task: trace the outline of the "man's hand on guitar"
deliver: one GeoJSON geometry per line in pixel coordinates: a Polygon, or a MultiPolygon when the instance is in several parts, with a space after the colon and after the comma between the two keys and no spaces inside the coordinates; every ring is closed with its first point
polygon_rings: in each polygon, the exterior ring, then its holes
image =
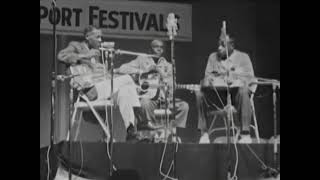
{"type": "Polygon", "coordinates": [[[99,63],[96,63],[91,66],[93,66],[95,70],[99,71],[104,70],[104,65],[99,63]]]}
{"type": "Polygon", "coordinates": [[[211,86],[214,80],[214,77],[212,76],[206,76],[201,83],[201,86],[206,87],[211,86]]]}
{"type": "Polygon", "coordinates": [[[93,49],[89,50],[89,52],[83,55],[84,57],[85,58],[92,59],[90,58],[100,56],[100,51],[97,49],[93,49]]]}
{"type": "Polygon", "coordinates": [[[90,63],[88,64],[91,69],[95,72],[100,72],[101,70],[101,73],[104,69],[103,64],[97,63],[88,62],[90,63]]]}
{"type": "Polygon", "coordinates": [[[229,85],[231,85],[235,80],[233,76],[225,76],[224,78],[226,83],[229,85]]]}

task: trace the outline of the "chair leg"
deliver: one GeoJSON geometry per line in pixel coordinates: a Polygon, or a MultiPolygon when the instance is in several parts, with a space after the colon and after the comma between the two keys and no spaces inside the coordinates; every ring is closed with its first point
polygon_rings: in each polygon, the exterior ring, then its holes
{"type": "Polygon", "coordinates": [[[75,121],[77,113],[78,108],[76,107],[75,106],[73,113],[72,114],[71,123],[71,127],[69,128],[70,130],[69,129],[67,135],[67,139],[65,140],[69,141],[70,140],[70,136],[71,132],[69,131],[71,130],[75,121]]]}
{"type": "Polygon", "coordinates": [[[77,128],[74,140],[76,141],[78,137],[80,129],[81,123],[83,118],[82,117],[83,113],[82,109],[79,114],[79,118],[77,122],[79,122],[77,124],[77,128]]]}
{"type": "Polygon", "coordinates": [[[108,128],[109,126],[109,119],[108,114],[109,116],[108,110],[110,109],[109,106],[106,105],[105,108],[105,124],[108,128]]]}
{"type": "Polygon", "coordinates": [[[234,122],[234,120],[232,117],[231,122],[231,126],[230,130],[232,130],[232,135],[235,143],[237,141],[238,135],[237,137],[238,132],[234,122]]]}
{"type": "Polygon", "coordinates": [[[104,132],[107,137],[108,140],[110,137],[110,132],[108,128],[104,123],[101,117],[94,108],[90,101],[89,100],[86,95],[81,95],[81,97],[85,100],[88,105],[90,109],[91,110],[98,121],[104,132]]]}
{"type": "Polygon", "coordinates": [[[208,135],[210,135],[214,132],[216,131],[225,130],[225,131],[227,135],[227,127],[226,129],[227,125],[226,123],[227,119],[224,117],[222,117],[224,123],[224,127],[220,128],[213,128],[213,124],[214,124],[217,118],[217,117],[216,115],[212,122],[208,131],[208,135]]]}
{"type": "Polygon", "coordinates": [[[215,122],[217,118],[217,116],[214,116],[213,120],[211,122],[210,126],[208,130],[208,135],[209,135],[215,131],[212,129],[215,122]]]}
{"type": "MultiPolygon", "coordinates": [[[[105,120],[104,124],[108,129],[108,130],[112,131],[112,129],[110,129],[109,122],[109,111],[108,113],[109,110],[112,111],[112,108],[110,106],[106,105],[105,106],[105,120]]],[[[108,134],[107,137],[107,142],[110,137],[111,137],[111,134],[109,138],[108,134]]],[[[114,136],[112,141],[115,142],[114,136]]],[[[110,119],[111,121],[113,120],[111,119],[110,119]]],[[[110,113],[112,113],[111,111],[110,113]]],[[[103,138],[105,138],[104,136],[103,138]]]]}
{"type": "Polygon", "coordinates": [[[255,133],[257,140],[258,143],[260,143],[260,138],[259,134],[258,125],[256,117],[254,104],[253,99],[253,95],[250,99],[251,104],[252,108],[252,111],[254,123],[254,127],[255,133]]]}
{"type": "Polygon", "coordinates": [[[259,133],[258,126],[255,114],[253,116],[254,122],[255,126],[254,124],[255,128],[254,126],[255,133],[257,140],[258,143],[260,143],[260,138],[259,133]]]}

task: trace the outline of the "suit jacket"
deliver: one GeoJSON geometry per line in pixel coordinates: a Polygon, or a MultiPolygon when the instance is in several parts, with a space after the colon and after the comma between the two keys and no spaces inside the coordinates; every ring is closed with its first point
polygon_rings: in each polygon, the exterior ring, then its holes
{"type": "MultiPolygon", "coordinates": [[[[81,63],[77,60],[83,59],[84,60],[89,60],[93,63],[101,63],[100,56],[96,56],[96,57],[90,59],[88,58],[79,57],[80,54],[85,54],[89,52],[90,50],[86,43],[84,41],[82,42],[71,41],[66,48],[62,49],[58,54],[58,59],[63,62],[71,66],[79,65],[81,63]]],[[[66,73],[70,73],[69,69],[66,73]]]]}
{"type": "MultiPolygon", "coordinates": [[[[58,58],[59,60],[64,62],[68,64],[76,64],[79,59],[82,59],[78,56],[81,54],[85,54],[88,53],[90,49],[84,41],[82,42],[71,41],[66,48],[62,49],[58,54],[58,58]]],[[[99,57],[95,57],[98,63],[99,61],[99,57]]]]}
{"type": "MultiPolygon", "coordinates": [[[[67,75],[73,74],[74,75],[81,75],[75,77],[71,79],[70,84],[73,87],[77,89],[90,87],[94,84],[93,83],[97,82],[106,78],[103,73],[103,68],[101,69],[102,66],[98,67],[100,68],[95,68],[99,66],[97,66],[93,68],[87,64],[80,61],[78,60],[84,60],[91,61],[91,63],[96,64],[101,64],[100,56],[96,56],[91,58],[85,58],[79,55],[83,54],[87,54],[90,50],[86,43],[84,41],[82,42],[71,41],[66,48],[62,49],[58,54],[58,58],[61,62],[66,63],[69,67],[66,72],[67,75]],[[94,78],[94,80],[92,79],[90,78],[94,78]]],[[[106,62],[106,69],[108,69],[108,66],[106,62]]],[[[109,77],[109,73],[107,73],[107,78],[109,77]]]]}

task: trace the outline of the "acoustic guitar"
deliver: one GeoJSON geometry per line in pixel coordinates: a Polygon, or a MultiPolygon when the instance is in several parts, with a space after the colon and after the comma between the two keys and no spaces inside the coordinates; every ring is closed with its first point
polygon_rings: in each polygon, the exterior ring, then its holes
{"type": "Polygon", "coordinates": [[[94,86],[94,84],[102,81],[108,79],[106,78],[111,78],[111,76],[109,72],[105,73],[106,72],[103,65],[101,64],[94,64],[96,65],[92,68],[85,64],[81,64],[79,65],[74,65],[69,68],[72,75],[74,76],[71,81],[70,84],[73,88],[80,90],[94,86]]]}
{"type": "MultiPolygon", "coordinates": [[[[147,72],[149,73],[144,73],[139,76],[138,84],[139,86],[138,90],[140,98],[157,99],[158,99],[162,92],[162,97],[163,95],[164,97],[163,93],[166,91],[166,87],[167,88],[169,92],[171,88],[172,90],[172,86],[170,83],[166,83],[162,81],[160,76],[158,73],[154,72],[147,72]]],[[[200,91],[201,87],[197,84],[176,84],[176,89],[185,89],[193,91],[200,91]]]]}

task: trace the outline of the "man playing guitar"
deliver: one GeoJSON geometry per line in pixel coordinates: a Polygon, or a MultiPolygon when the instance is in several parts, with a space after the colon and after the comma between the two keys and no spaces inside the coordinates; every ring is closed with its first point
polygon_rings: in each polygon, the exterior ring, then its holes
{"type": "Polygon", "coordinates": [[[82,42],[71,41],[69,45],[58,53],[58,59],[69,66],[67,73],[72,75],[75,77],[70,81],[72,87],[85,93],[89,100],[104,99],[113,98],[115,103],[119,106],[120,112],[127,130],[127,141],[136,141],[137,135],[134,126],[136,108],[141,106],[139,100],[136,89],[136,86],[132,79],[129,75],[125,75],[114,77],[114,88],[113,93],[110,98],[111,91],[110,82],[110,74],[106,73],[108,69],[108,63],[102,63],[101,56],[99,49],[102,41],[102,31],[96,27],[90,26],[85,29],[84,34],[85,40],[82,42]]]}
{"type": "MultiPolygon", "coordinates": [[[[148,76],[160,85],[167,84],[169,88],[168,92],[168,101],[172,100],[172,66],[162,55],[164,51],[163,47],[164,43],[160,40],[156,39],[151,42],[151,52],[160,58],[154,58],[142,56],[138,56],[137,58],[126,64],[124,64],[117,69],[117,72],[121,73],[130,74],[140,74],[151,72],[153,71],[157,73],[149,73],[148,76]]],[[[159,122],[156,117],[154,110],[159,108],[160,104],[164,104],[164,93],[163,88],[159,88],[162,90],[154,97],[150,97],[142,96],[140,100],[143,113],[144,116],[147,120],[145,125],[149,127],[156,127],[159,122]]],[[[189,108],[188,103],[180,99],[176,98],[176,122],[171,122],[171,126],[174,132],[176,127],[185,127],[187,119],[189,108]]],[[[173,108],[172,103],[169,103],[169,108],[173,108]]]]}

